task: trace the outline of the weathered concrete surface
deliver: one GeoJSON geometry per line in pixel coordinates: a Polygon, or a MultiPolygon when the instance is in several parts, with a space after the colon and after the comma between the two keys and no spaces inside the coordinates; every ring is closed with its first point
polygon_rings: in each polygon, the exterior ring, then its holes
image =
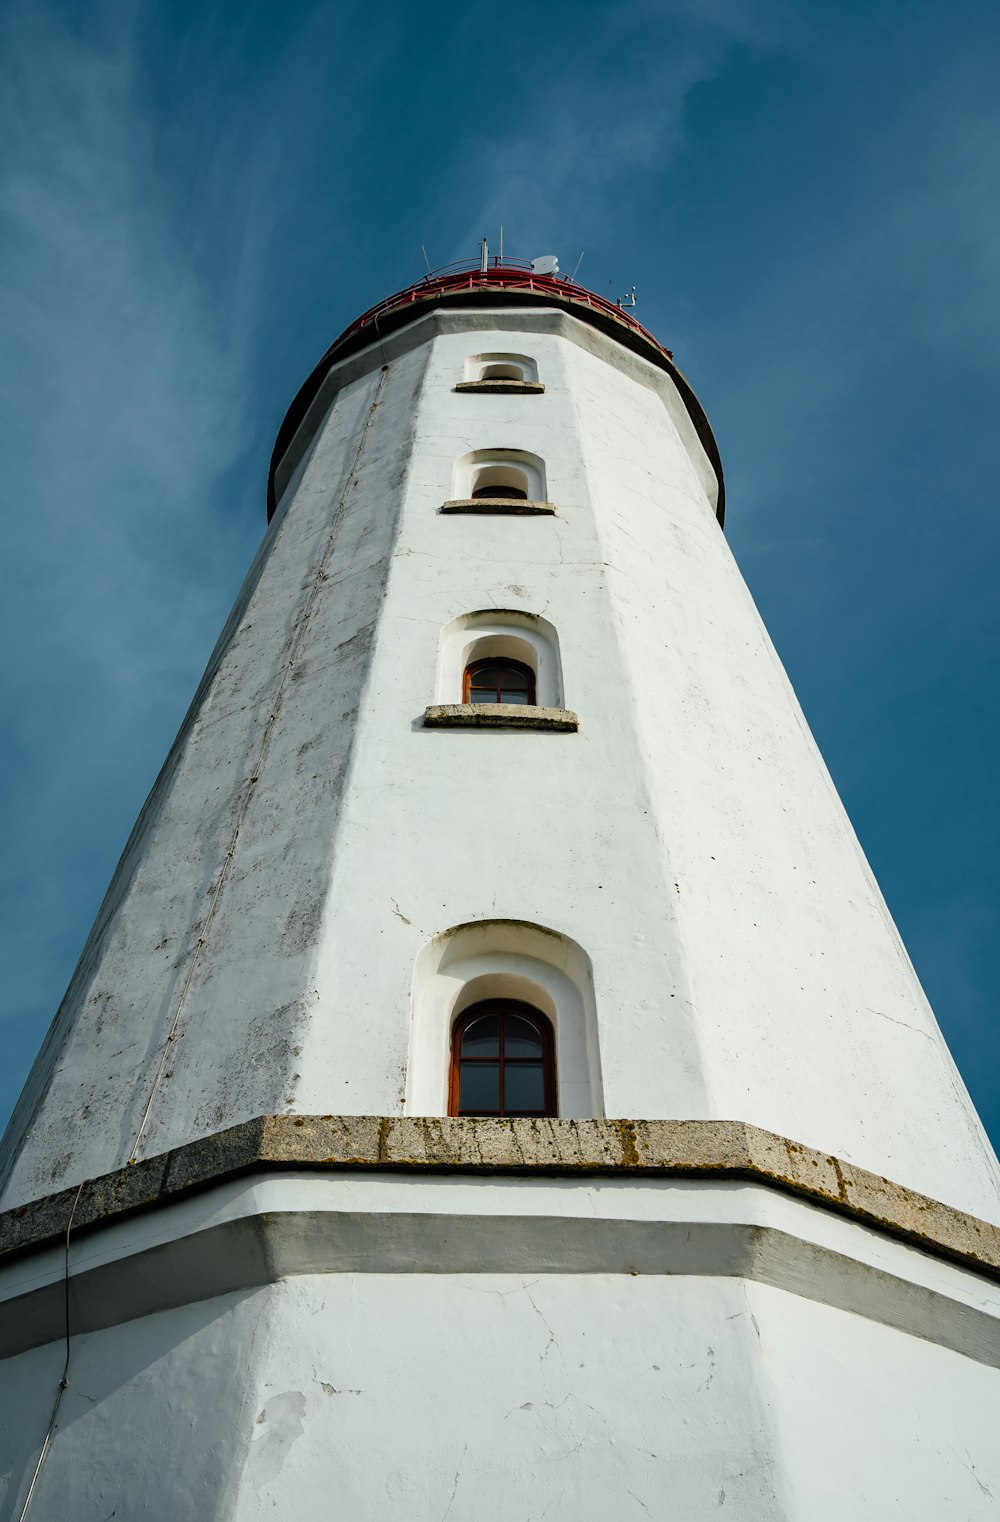
{"type": "Polygon", "coordinates": [[[298,451],[258,563],[125,858],[2,1149],[0,1205],[12,1207],[268,1114],[442,1115],[449,1033],[460,1002],[510,985],[548,1014],[555,1032],[558,1115],[737,1118],[894,1180],[973,1215],[1000,1222],[1000,1172],[716,520],[712,472],[671,378],[571,316],[503,311],[430,315],[336,367],[307,451],[298,451]],[[584,721],[573,742],[545,744],[515,723],[483,734],[422,722],[425,705],[457,699],[465,649],[481,640],[480,613],[496,609],[493,649],[528,642],[537,653],[539,706],[577,709],[584,721]],[[473,469],[500,456],[539,476],[529,496],[559,503],[555,516],[441,515],[441,502],[471,495],[473,469]],[[481,352],[521,351],[547,385],[545,396],[455,394],[481,352]],[[423,1004],[418,970],[444,936],[485,920],[522,929],[434,979],[434,1008],[423,1004]],[[529,951],[532,936],[553,937],[553,960],[582,959],[586,976],[559,981],[529,951]]]}
{"type": "Polygon", "coordinates": [[[555,505],[548,501],[494,497],[479,497],[447,500],[442,505],[440,511],[445,514],[509,514],[515,516],[553,515],[556,511],[555,505]]]}
{"type": "Polygon", "coordinates": [[[74,1235],[247,1173],[278,1169],[383,1170],[534,1175],[636,1174],[699,1179],[748,1179],[792,1193],[993,1278],[1000,1278],[1000,1228],[832,1157],[742,1122],[711,1121],[430,1119],[413,1117],[293,1116],[276,1114],[264,1116],[84,1183],[0,1214],[0,1258],[41,1246],[64,1234],[72,1216],[74,1235]]]}
{"type": "Polygon", "coordinates": [[[430,704],[425,710],[423,723],[427,727],[443,728],[468,727],[473,728],[528,729],[566,732],[579,730],[579,721],[576,714],[560,708],[513,704],[478,704],[430,704]]]}

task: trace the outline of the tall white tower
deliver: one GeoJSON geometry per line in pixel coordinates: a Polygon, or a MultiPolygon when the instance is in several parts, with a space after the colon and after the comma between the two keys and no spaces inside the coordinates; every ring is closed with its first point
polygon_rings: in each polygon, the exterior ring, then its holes
{"type": "Polygon", "coordinates": [[[136,828],[2,1145],[0,1240],[0,1521],[242,1522],[265,1517],[437,1522],[737,1517],[742,1522],[995,1518],[1000,1496],[1000,1177],[997,1164],[723,535],[720,463],[704,413],[668,353],[629,316],[569,281],[510,262],[431,277],[361,317],[329,350],[292,405],[274,453],[270,528],[136,828]]]}

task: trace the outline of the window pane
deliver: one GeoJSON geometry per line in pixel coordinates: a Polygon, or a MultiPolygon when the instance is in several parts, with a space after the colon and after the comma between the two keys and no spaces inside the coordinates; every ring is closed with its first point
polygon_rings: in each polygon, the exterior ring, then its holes
{"type": "Polygon", "coordinates": [[[496,703],[498,700],[496,687],[483,687],[475,685],[470,687],[470,702],[474,704],[477,703],[496,703]]]}
{"type": "Polygon", "coordinates": [[[463,1034],[461,1044],[461,1057],[499,1057],[499,1015],[488,1015],[471,1022],[463,1034]]]}
{"type": "MultiPolygon", "coordinates": [[[[504,1074],[505,1092],[505,1113],[526,1111],[544,1113],[544,1091],[543,1068],[541,1062],[506,1065],[504,1074]]],[[[464,1089],[464,1076],[463,1072],[463,1093],[464,1089]]]]}
{"type": "Polygon", "coordinates": [[[500,702],[508,704],[517,704],[524,705],[528,703],[528,694],[525,689],[517,689],[513,690],[505,688],[501,691],[500,702]]]}
{"type": "Polygon", "coordinates": [[[509,666],[501,667],[502,684],[506,688],[527,690],[528,684],[528,678],[526,673],[509,666]]]}
{"type": "Polygon", "coordinates": [[[517,1058],[541,1058],[543,1049],[542,1039],[536,1028],[530,1022],[515,1016],[507,1015],[505,1025],[505,1056],[517,1058]]]}
{"type": "Polygon", "coordinates": [[[459,1109],[461,1113],[499,1113],[499,1063],[485,1062],[463,1063],[460,1069],[460,1084],[459,1109]]]}

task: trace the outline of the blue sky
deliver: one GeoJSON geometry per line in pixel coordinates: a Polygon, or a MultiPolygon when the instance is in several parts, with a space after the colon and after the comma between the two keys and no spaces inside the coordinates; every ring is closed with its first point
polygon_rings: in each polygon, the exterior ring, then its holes
{"type": "Polygon", "coordinates": [[[993,1141],[1000,1139],[1000,1036],[995,1015],[1000,907],[997,884],[997,517],[994,460],[1000,367],[1000,160],[997,153],[999,8],[989,2],[898,0],[639,0],[635,3],[362,7],[136,0],[9,0],[0,14],[0,330],[4,502],[3,967],[0,995],[0,1123],[6,1117],[70,974],[127,834],[175,731],[264,526],[266,461],[285,407],[319,354],[357,312],[421,274],[421,242],[435,265],[467,254],[502,221],[511,253],[555,252],[598,292],[638,289],[637,316],[674,350],[714,424],[729,483],[728,534],[993,1141]]]}

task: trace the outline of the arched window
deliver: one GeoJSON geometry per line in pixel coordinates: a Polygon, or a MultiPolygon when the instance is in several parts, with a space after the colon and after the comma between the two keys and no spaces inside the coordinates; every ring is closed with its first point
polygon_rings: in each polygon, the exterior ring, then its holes
{"type": "Polygon", "coordinates": [[[555,1082],[552,1029],[546,1017],[529,1005],[514,1000],[491,1000],[471,1006],[457,1021],[453,1031],[449,1113],[455,1116],[553,1116],[555,1112],[555,1082]]]}
{"type": "Polygon", "coordinates": [[[465,361],[462,380],[455,388],[460,391],[506,391],[531,394],[544,391],[544,386],[539,383],[537,361],[532,357],[524,354],[494,352],[468,356],[465,361]]]}
{"type": "Polygon", "coordinates": [[[491,658],[473,661],[464,671],[463,702],[467,704],[511,704],[536,705],[536,684],[534,670],[519,661],[491,658]]]}
{"type": "MultiPolygon", "coordinates": [[[[520,449],[498,446],[469,452],[455,461],[453,477],[453,495],[444,508],[454,510],[485,499],[506,499],[515,511],[552,512],[554,506],[547,501],[545,464],[540,457],[520,449]]],[[[472,511],[490,510],[473,506],[472,511]]],[[[496,511],[510,510],[498,505],[496,511]]]]}

